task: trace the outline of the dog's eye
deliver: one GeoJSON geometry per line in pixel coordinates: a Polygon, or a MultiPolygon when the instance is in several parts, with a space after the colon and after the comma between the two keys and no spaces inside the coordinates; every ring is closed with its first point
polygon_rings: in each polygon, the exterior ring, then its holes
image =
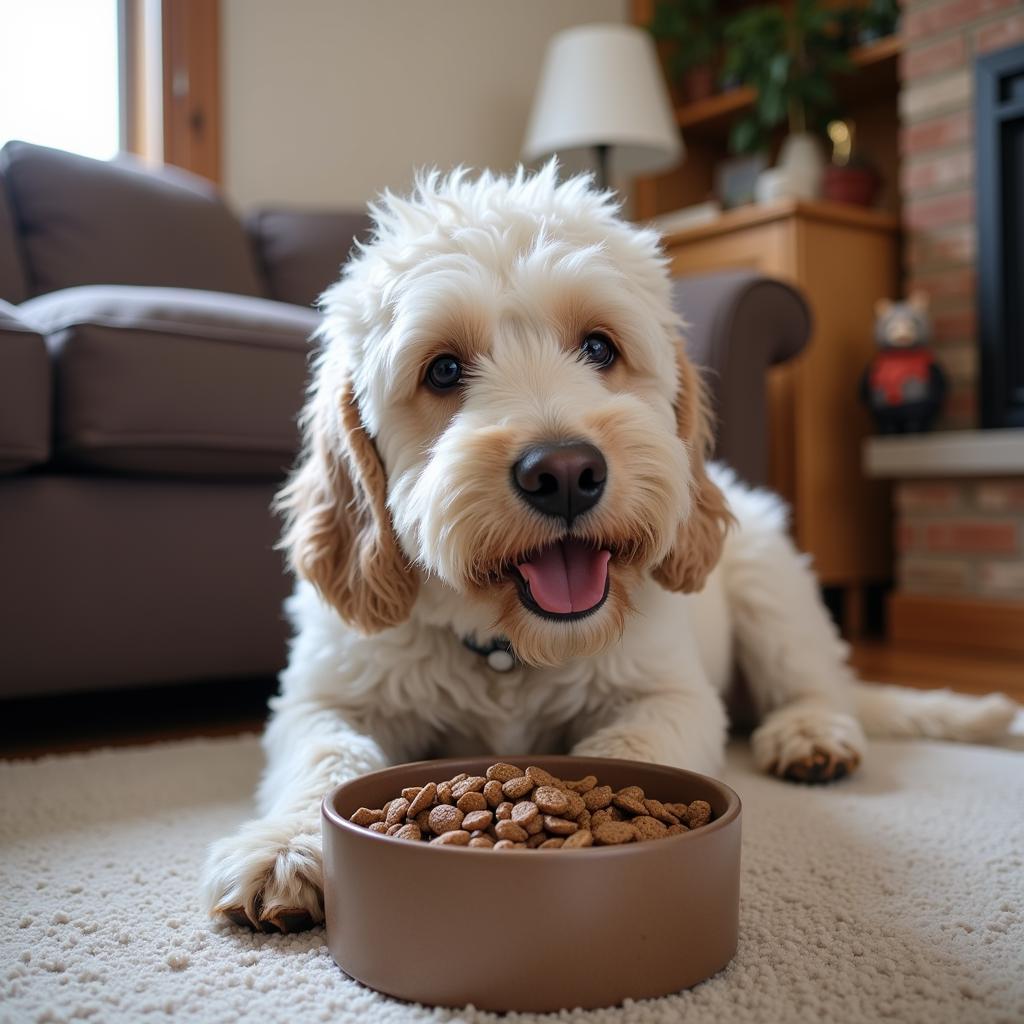
{"type": "Polygon", "coordinates": [[[426,381],[431,387],[437,390],[446,390],[460,382],[462,375],[462,365],[455,357],[448,355],[443,355],[432,361],[427,370],[426,381]]]}
{"type": "Polygon", "coordinates": [[[593,332],[585,337],[580,348],[581,356],[599,368],[606,368],[613,363],[618,354],[613,342],[605,335],[599,332],[593,332]]]}

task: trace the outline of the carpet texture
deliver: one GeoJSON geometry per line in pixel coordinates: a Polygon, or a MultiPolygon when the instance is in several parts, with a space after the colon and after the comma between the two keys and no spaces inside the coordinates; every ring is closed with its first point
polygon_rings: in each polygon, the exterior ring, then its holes
{"type": "Polygon", "coordinates": [[[905,1023],[1024,1021],[1024,756],[1017,751],[922,742],[874,743],[864,771],[828,790],[797,787],[757,776],[743,746],[731,748],[726,778],[745,802],[740,949],[733,963],[715,978],[679,996],[588,1013],[568,1011],[546,1018],[423,1008],[386,999],[345,978],[329,958],[321,930],[294,936],[252,935],[205,922],[196,903],[196,875],[206,844],[246,819],[261,757],[254,737],[181,743],[0,764],[0,1021],[9,1022],[194,1020],[198,1021],[473,1022],[560,1020],[592,1024],[668,1024],[672,1022],[798,1022],[895,1020],[905,1023]]]}

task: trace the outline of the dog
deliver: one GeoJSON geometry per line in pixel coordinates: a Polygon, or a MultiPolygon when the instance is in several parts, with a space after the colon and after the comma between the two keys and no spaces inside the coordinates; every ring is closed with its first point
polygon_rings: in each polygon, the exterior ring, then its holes
{"type": "Polygon", "coordinates": [[[737,665],[743,670],[762,722],[751,736],[754,760],[763,771],[811,783],[838,779],[862,764],[868,733],[980,739],[1005,731],[1016,706],[999,695],[975,700],[946,692],[920,693],[857,684],[808,564],[788,538],[786,511],[778,497],[744,486],[726,468],[707,463],[712,428],[700,377],[685,355],[666,262],[656,233],[623,220],[612,193],[595,190],[587,176],[560,181],[554,162],[536,173],[423,175],[409,199],[387,194],[372,208],[376,234],[357,250],[322,302],[324,316],[302,425],[305,451],[277,503],[286,520],[282,544],[299,581],[287,605],[295,636],[264,738],[267,766],[257,793],[259,817],[211,847],[204,875],[204,903],[212,915],[266,931],[293,931],[323,920],[319,804],[327,791],[346,779],[404,761],[448,754],[558,752],[664,763],[714,775],[722,768],[728,723],[722,697],[737,665]]]}

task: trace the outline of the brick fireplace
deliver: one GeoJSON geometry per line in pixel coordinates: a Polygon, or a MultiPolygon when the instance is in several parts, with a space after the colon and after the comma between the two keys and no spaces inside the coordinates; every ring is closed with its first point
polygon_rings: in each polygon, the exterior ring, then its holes
{"type": "Polygon", "coordinates": [[[904,225],[904,265],[907,289],[920,288],[931,294],[936,352],[950,379],[950,394],[938,431],[929,435],[870,439],[865,458],[869,474],[892,480],[897,555],[895,592],[889,597],[890,640],[956,647],[979,647],[1024,656],[1024,430],[978,430],[979,416],[978,214],[976,179],[984,168],[976,168],[975,61],[1024,43],[1024,0],[905,0],[903,7],[900,105],[901,191],[904,225]]]}
{"type": "Polygon", "coordinates": [[[978,320],[975,300],[977,249],[974,149],[974,59],[1024,41],[1024,2],[1020,0],[905,0],[903,6],[900,110],[901,122],[901,193],[905,231],[904,262],[908,288],[920,287],[931,294],[937,354],[949,376],[951,391],[940,427],[953,430],[978,426],[978,320]]]}

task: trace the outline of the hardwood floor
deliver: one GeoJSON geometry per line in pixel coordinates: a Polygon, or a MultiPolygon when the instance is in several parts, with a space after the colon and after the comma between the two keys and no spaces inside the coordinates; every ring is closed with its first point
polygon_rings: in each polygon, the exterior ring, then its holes
{"type": "Polygon", "coordinates": [[[1024,704],[1024,657],[1004,654],[982,653],[975,651],[939,651],[922,646],[888,643],[881,641],[861,641],[853,645],[851,662],[863,679],[883,683],[894,683],[926,689],[948,687],[968,694],[982,694],[999,691],[1024,704]]]}

